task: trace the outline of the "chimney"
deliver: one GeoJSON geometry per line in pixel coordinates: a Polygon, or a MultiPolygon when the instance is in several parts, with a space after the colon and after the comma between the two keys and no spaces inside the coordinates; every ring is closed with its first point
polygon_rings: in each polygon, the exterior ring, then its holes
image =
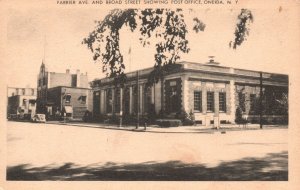
{"type": "Polygon", "coordinates": [[[76,71],[76,87],[80,87],[80,78],[81,78],[80,74],[80,70],[78,68],[76,71]]]}
{"type": "Polygon", "coordinates": [[[214,61],[214,57],[216,56],[209,56],[209,63],[213,63],[214,61]]]}
{"type": "Polygon", "coordinates": [[[66,74],[70,74],[70,69],[66,69],[66,74]]]}
{"type": "Polygon", "coordinates": [[[208,56],[209,58],[209,62],[206,63],[206,65],[219,65],[220,63],[219,62],[215,62],[214,58],[216,57],[214,56],[208,56]]]}

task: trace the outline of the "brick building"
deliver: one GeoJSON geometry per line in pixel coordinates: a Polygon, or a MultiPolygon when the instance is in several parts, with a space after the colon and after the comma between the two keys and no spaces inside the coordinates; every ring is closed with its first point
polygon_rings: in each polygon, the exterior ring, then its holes
{"type": "Polygon", "coordinates": [[[36,110],[36,96],[37,92],[36,88],[24,88],[8,87],[7,90],[8,101],[7,104],[7,117],[23,117],[25,113],[26,114],[32,116],[35,114],[36,110]]]}
{"type": "Polygon", "coordinates": [[[67,118],[68,117],[72,117],[74,119],[81,119],[84,115],[87,110],[91,111],[92,113],[92,90],[90,89],[76,87],[78,88],[63,86],[57,86],[59,87],[55,87],[48,89],[47,94],[47,100],[48,112],[49,116],[51,116],[55,117],[56,112],[57,113],[66,113],[67,118]]]}
{"type": "Polygon", "coordinates": [[[212,60],[205,64],[186,62],[181,62],[172,66],[163,79],[163,83],[159,82],[151,87],[147,87],[146,82],[152,68],[145,69],[135,72],[127,73],[127,80],[124,88],[113,86],[113,79],[106,78],[93,81],[92,85],[94,93],[94,115],[104,114],[104,115],[135,114],[148,115],[153,107],[157,115],[161,111],[165,113],[166,117],[175,118],[178,112],[182,112],[193,113],[198,124],[206,125],[225,123],[234,123],[237,108],[241,108],[243,117],[245,117],[252,123],[258,122],[260,111],[260,94],[263,94],[262,103],[263,117],[266,121],[275,122],[287,121],[288,116],[287,109],[287,105],[282,105],[285,100],[287,101],[288,89],[288,76],[286,75],[254,71],[220,66],[220,65],[212,60]],[[137,89],[137,77],[139,77],[138,83],[140,87],[137,89]],[[138,96],[140,104],[138,105],[138,96]],[[259,84],[262,80],[262,85],[259,84]]]}
{"type": "Polygon", "coordinates": [[[81,73],[78,69],[75,74],[71,74],[67,68],[66,73],[49,72],[45,64],[42,63],[38,77],[37,98],[37,112],[47,114],[48,118],[54,118],[58,116],[66,116],[70,118],[77,119],[82,118],[86,110],[92,111],[92,95],[91,90],[89,87],[87,72],[86,74],[81,73]]]}

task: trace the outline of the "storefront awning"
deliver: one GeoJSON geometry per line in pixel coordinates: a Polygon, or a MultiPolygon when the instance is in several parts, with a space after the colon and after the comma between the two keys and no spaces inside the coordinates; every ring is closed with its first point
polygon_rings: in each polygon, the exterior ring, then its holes
{"type": "Polygon", "coordinates": [[[64,109],[66,113],[73,113],[73,109],[72,106],[65,106],[64,109]]]}

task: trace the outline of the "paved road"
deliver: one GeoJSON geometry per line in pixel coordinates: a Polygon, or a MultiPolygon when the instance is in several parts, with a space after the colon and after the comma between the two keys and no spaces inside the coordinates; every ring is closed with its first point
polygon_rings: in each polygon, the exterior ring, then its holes
{"type": "Polygon", "coordinates": [[[224,134],[217,133],[213,134],[155,133],[146,133],[95,128],[87,128],[71,126],[13,122],[7,122],[7,150],[8,180],[287,180],[287,171],[288,129],[236,131],[228,132],[224,134]]]}

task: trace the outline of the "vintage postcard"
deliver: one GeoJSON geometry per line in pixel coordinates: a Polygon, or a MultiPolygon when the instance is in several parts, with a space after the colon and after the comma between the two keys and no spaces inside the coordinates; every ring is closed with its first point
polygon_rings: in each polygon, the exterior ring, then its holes
{"type": "Polygon", "coordinates": [[[23,189],[181,189],[298,189],[299,167],[299,130],[297,126],[300,48],[300,0],[263,1],[233,0],[29,0],[22,1],[2,0],[0,18],[1,94],[1,173],[0,190],[23,189]]]}

